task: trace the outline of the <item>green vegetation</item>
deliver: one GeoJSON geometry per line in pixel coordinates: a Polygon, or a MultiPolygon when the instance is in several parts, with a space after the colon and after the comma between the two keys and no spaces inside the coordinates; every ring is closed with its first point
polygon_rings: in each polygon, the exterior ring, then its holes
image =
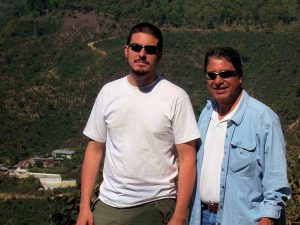
{"type": "MultiPolygon", "coordinates": [[[[233,46],[241,51],[245,62],[245,87],[252,95],[267,104],[279,114],[286,138],[290,182],[293,192],[293,198],[289,202],[287,208],[287,220],[292,221],[299,221],[300,199],[300,131],[299,127],[300,91],[300,67],[297,61],[300,57],[299,1],[270,0],[266,1],[233,1],[226,3],[219,0],[209,1],[182,0],[162,1],[132,1],[129,5],[127,1],[95,0],[84,1],[52,0],[2,0],[0,4],[0,72],[0,163],[11,165],[35,155],[46,155],[56,148],[75,148],[78,152],[73,159],[53,168],[32,168],[36,172],[60,173],[65,178],[79,178],[82,153],[87,140],[81,135],[95,98],[100,88],[109,81],[119,78],[128,72],[122,49],[129,27],[136,22],[144,20],[156,23],[162,27],[165,39],[164,53],[159,71],[167,78],[185,89],[190,95],[197,117],[208,97],[202,73],[203,58],[206,49],[219,45],[233,46]],[[99,50],[106,51],[106,56],[88,47],[89,42],[95,42],[94,46],[99,50]]],[[[57,197],[54,202],[44,199],[8,200],[0,202],[0,223],[7,224],[44,224],[50,224],[49,207],[54,224],[72,224],[78,211],[79,189],[52,191],[48,196],[54,196],[64,192],[74,194],[57,197]],[[24,215],[40,215],[31,220],[24,215]],[[8,216],[9,220],[1,221],[8,216]],[[24,202],[18,207],[20,201],[24,202]]],[[[14,178],[0,178],[0,192],[12,192],[22,194],[34,194],[39,185],[34,178],[19,181],[14,178]]]]}
{"type": "Polygon", "coordinates": [[[39,190],[41,187],[39,180],[33,177],[19,179],[15,177],[0,177],[0,224],[11,225],[21,225],[19,224],[29,225],[33,224],[48,225],[58,224],[57,221],[65,221],[60,224],[74,224],[78,211],[78,205],[80,193],[78,188],[67,188],[43,191],[39,190]],[[63,214],[63,218],[59,217],[63,214]],[[74,193],[71,196],[70,193],[74,193]],[[71,213],[73,219],[71,219],[71,213]]]}
{"type": "Polygon", "coordinates": [[[33,225],[31,224],[48,225],[53,224],[50,217],[49,212],[50,201],[42,199],[25,199],[19,200],[11,199],[13,200],[0,201],[0,223],[7,225],[33,225]]]}
{"type": "Polygon", "coordinates": [[[0,195],[1,199],[0,204],[0,224],[11,225],[17,225],[24,224],[22,225],[36,224],[47,225],[51,224],[51,218],[50,220],[49,210],[52,210],[51,201],[49,198],[51,195],[54,196],[52,191],[39,191],[38,189],[42,187],[38,179],[32,177],[21,179],[14,177],[0,177],[0,195]]]}
{"type": "Polygon", "coordinates": [[[26,178],[22,179],[18,179],[17,177],[0,177],[0,193],[12,193],[25,194],[29,194],[36,195],[37,197],[37,192],[40,187],[41,189],[41,186],[39,180],[33,177],[26,178]]]}
{"type": "Polygon", "coordinates": [[[80,10],[86,12],[96,10],[113,15],[118,22],[128,18],[135,18],[139,20],[150,20],[160,25],[165,25],[173,27],[178,27],[201,28],[210,29],[221,26],[240,26],[246,28],[272,28],[278,25],[289,25],[299,20],[299,1],[295,0],[268,0],[264,1],[260,0],[242,1],[243,0],[222,2],[221,0],[206,0],[204,1],[190,0],[185,1],[181,0],[151,0],[140,1],[136,0],[128,2],[121,0],[90,0],[86,1],[76,0],[21,0],[16,3],[11,0],[4,0],[1,6],[6,10],[9,15],[19,16],[30,15],[37,17],[46,13],[61,10],[80,10]]]}
{"type": "Polygon", "coordinates": [[[128,5],[126,1],[118,0],[114,1],[108,0],[96,1],[99,8],[103,9],[117,16],[120,20],[129,16],[136,17],[143,20],[151,20],[161,25],[168,25],[174,27],[178,27],[182,26],[196,28],[194,27],[205,28],[214,28],[221,25],[240,26],[271,27],[278,23],[289,24],[299,19],[299,6],[297,1],[272,0],[264,1],[228,1],[226,2],[218,0],[203,1],[191,0],[186,1],[180,0],[175,0],[133,1],[128,5]]]}

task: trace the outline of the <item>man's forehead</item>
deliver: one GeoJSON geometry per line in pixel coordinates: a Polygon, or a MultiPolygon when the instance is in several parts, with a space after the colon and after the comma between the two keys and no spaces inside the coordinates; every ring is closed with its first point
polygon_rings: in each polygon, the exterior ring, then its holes
{"type": "Polygon", "coordinates": [[[136,32],[138,33],[133,33],[131,37],[131,43],[136,42],[143,44],[145,44],[142,42],[147,42],[147,44],[157,44],[159,40],[153,35],[148,33],[140,32],[136,32]]]}

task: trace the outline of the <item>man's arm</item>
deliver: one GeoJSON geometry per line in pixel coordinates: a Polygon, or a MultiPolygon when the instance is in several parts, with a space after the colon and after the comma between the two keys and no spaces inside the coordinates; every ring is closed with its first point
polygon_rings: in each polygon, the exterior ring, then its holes
{"type": "Polygon", "coordinates": [[[186,219],[187,211],[192,193],[194,186],[196,175],[196,152],[195,148],[196,144],[196,140],[185,143],[176,145],[177,153],[178,151],[179,163],[178,188],[177,193],[177,198],[175,210],[173,215],[171,219],[167,225],[184,225],[186,219]]]}
{"type": "Polygon", "coordinates": [[[280,219],[282,208],[285,204],[288,198],[289,199],[291,194],[287,177],[287,168],[285,150],[285,143],[284,139],[278,118],[274,122],[265,127],[264,132],[265,139],[263,147],[264,149],[264,162],[262,183],[264,198],[264,206],[261,212],[261,219],[259,225],[263,225],[272,224],[274,220],[280,219]]]}
{"type": "Polygon", "coordinates": [[[82,166],[81,183],[81,193],[80,206],[80,210],[76,225],[93,225],[93,216],[90,207],[90,203],[95,184],[99,170],[100,165],[104,155],[105,143],[103,143],[91,140],[88,144],[86,148],[83,162],[82,166]]]}

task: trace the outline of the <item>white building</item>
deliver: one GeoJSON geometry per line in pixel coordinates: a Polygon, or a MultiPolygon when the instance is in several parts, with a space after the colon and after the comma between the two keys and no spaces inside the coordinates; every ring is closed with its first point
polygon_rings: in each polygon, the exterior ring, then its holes
{"type": "Polygon", "coordinates": [[[52,152],[52,157],[55,158],[64,158],[71,159],[73,154],[77,151],[65,149],[57,149],[53,151],[52,152]]]}
{"type": "Polygon", "coordinates": [[[34,177],[39,179],[42,185],[45,190],[51,190],[55,188],[59,188],[72,187],[76,186],[76,180],[67,180],[63,181],[60,174],[56,174],[36,173],[32,173],[24,170],[18,171],[16,170],[14,174],[16,176],[20,178],[25,178],[30,176],[34,176],[34,177]]]}

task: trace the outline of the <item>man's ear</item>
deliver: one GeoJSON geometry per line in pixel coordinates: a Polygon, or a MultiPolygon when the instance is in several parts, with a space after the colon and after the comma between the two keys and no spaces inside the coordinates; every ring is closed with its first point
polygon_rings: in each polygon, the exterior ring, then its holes
{"type": "Polygon", "coordinates": [[[128,57],[128,52],[129,50],[128,45],[125,45],[124,50],[124,54],[127,59],[128,57]]]}
{"type": "Polygon", "coordinates": [[[239,83],[242,85],[244,81],[244,77],[242,76],[243,77],[239,77],[239,83]]]}

